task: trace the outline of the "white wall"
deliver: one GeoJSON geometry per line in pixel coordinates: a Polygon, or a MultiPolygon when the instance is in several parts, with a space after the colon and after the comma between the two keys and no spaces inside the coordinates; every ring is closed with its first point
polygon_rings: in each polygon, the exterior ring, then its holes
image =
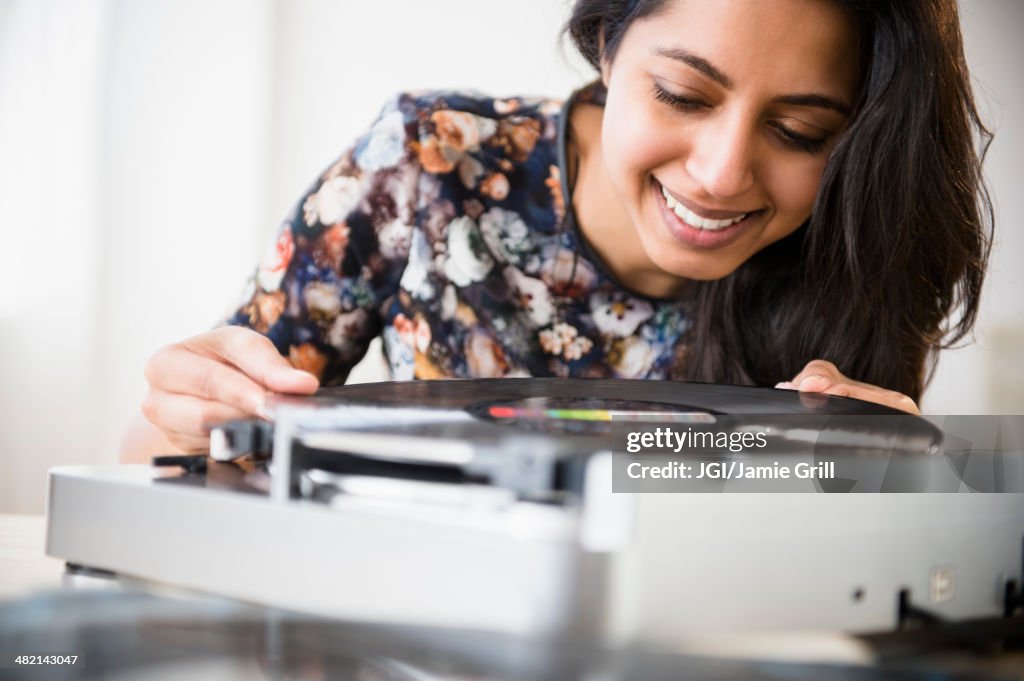
{"type": "Polygon", "coordinates": [[[96,364],[101,293],[98,257],[101,244],[95,219],[101,185],[97,177],[102,122],[97,107],[101,67],[107,32],[107,8],[103,2],[3,3],[0,10],[0,255],[0,510],[41,510],[45,468],[59,461],[95,459],[97,387],[104,379],[96,364]]]}
{"type": "MultiPolygon", "coordinates": [[[[387,96],[400,89],[470,87],[496,94],[527,93],[561,96],[591,76],[580,60],[559,48],[558,33],[568,13],[567,1],[538,0],[496,3],[475,0],[343,2],[329,0],[0,0],[0,238],[5,256],[0,275],[0,511],[42,512],[46,468],[62,463],[114,461],[121,431],[144,393],[142,365],[157,346],[208,329],[235,300],[265,241],[308,183],[370,122],[387,96]]],[[[1016,184],[1024,154],[1024,95],[1017,86],[1024,50],[1016,34],[1024,18],[1024,4],[1012,0],[974,0],[962,3],[969,59],[997,133],[988,167],[999,209],[1000,233],[976,345],[945,355],[924,405],[934,413],[1022,412],[1024,360],[1016,355],[1024,341],[1023,263],[1024,237],[1014,223],[1024,210],[1016,184]]],[[[359,374],[364,379],[381,374],[371,358],[359,374]]]]}
{"type": "Polygon", "coordinates": [[[940,414],[962,414],[985,413],[1024,414],[1024,266],[1024,194],[1019,189],[1024,168],[1024,91],[1019,84],[1024,68],[1024,46],[1018,34],[1024,26],[1024,4],[1018,0],[961,0],[961,18],[967,55],[982,113],[995,135],[985,166],[996,210],[996,236],[989,275],[983,297],[983,310],[976,328],[976,344],[942,354],[934,382],[929,389],[923,404],[929,412],[940,414]]]}
{"type": "Polygon", "coordinates": [[[98,359],[103,381],[95,397],[103,402],[100,434],[94,456],[113,461],[119,436],[140,401],[144,386],[141,369],[147,357],[160,345],[198,333],[215,325],[238,294],[261,246],[261,227],[265,224],[271,118],[274,29],[274,4],[268,0],[236,2],[207,2],[203,0],[112,1],[103,101],[103,156],[98,171],[102,179],[101,208],[98,219],[102,249],[100,314],[104,331],[98,359]]]}
{"type": "Polygon", "coordinates": [[[0,322],[0,340],[3,383],[0,387],[0,511],[42,512],[47,468],[62,463],[114,462],[121,432],[137,409],[144,387],[140,368],[157,346],[213,326],[239,290],[258,250],[265,213],[271,92],[274,5],[268,1],[7,0],[1,10],[0,112],[4,112],[0,145],[0,212],[7,273],[16,272],[0,322]]]}

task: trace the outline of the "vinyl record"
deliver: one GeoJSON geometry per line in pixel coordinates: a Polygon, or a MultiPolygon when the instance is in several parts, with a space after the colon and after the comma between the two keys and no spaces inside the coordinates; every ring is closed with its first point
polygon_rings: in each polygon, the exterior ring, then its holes
{"type": "Polygon", "coordinates": [[[912,451],[933,452],[942,435],[927,421],[881,405],[848,398],[767,388],[700,383],[609,379],[503,378],[370,383],[321,389],[314,397],[282,398],[281,403],[313,406],[358,405],[436,409],[464,410],[479,420],[476,428],[457,423],[440,427],[447,433],[463,432],[471,440],[485,422],[554,435],[603,436],[632,427],[674,426],[683,428],[740,427],[758,424],[784,429],[819,428],[827,421],[845,431],[874,434],[891,433],[900,440],[914,443],[912,451]]]}
{"type": "Polygon", "coordinates": [[[904,413],[883,406],[854,399],[768,388],[699,383],[612,379],[508,378],[369,383],[321,389],[313,399],[334,402],[372,403],[409,406],[478,409],[483,405],[503,403],[541,406],[546,401],[560,409],[595,409],[622,410],[624,404],[634,409],[659,410],[667,412],[698,411],[714,414],[875,415],[894,415],[904,413]]]}

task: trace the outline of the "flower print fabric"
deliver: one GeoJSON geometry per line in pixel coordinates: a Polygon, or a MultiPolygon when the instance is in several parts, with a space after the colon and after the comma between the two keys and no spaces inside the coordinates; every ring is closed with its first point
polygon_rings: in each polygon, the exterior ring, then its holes
{"type": "Polygon", "coordinates": [[[646,299],[619,286],[567,220],[558,161],[558,122],[563,113],[560,102],[533,98],[493,99],[461,92],[402,94],[389,103],[367,133],[319,177],[267,249],[241,305],[227,321],[265,333],[294,365],[318,375],[324,385],[341,384],[374,337],[381,335],[391,375],[394,380],[516,376],[680,378],[684,354],[683,337],[689,323],[684,302],[646,299]]]}

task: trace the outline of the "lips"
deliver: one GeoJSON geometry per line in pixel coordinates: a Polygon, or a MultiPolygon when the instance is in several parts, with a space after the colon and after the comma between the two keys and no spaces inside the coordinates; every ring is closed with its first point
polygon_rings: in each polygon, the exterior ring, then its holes
{"type": "Polygon", "coordinates": [[[691,210],[682,203],[678,201],[662,186],[661,192],[669,209],[673,211],[679,218],[692,228],[697,229],[717,231],[733,225],[741,221],[747,217],[748,213],[743,213],[723,219],[715,219],[708,217],[704,217],[691,210]]]}
{"type": "Polygon", "coordinates": [[[699,209],[704,215],[699,214],[677,197],[666,190],[662,185],[652,178],[652,191],[663,219],[670,233],[678,240],[690,246],[709,249],[720,248],[736,241],[763,211],[759,210],[746,212],[699,209]]]}

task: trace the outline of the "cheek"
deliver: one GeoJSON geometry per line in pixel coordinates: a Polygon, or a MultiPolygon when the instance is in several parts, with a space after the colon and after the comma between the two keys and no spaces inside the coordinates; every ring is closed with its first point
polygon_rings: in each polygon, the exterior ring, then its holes
{"type": "Polygon", "coordinates": [[[825,164],[823,159],[804,159],[781,163],[771,172],[764,177],[764,185],[775,207],[777,215],[787,224],[783,226],[795,229],[809,217],[818,191],[825,164]]]}
{"type": "Polygon", "coordinates": [[[654,116],[641,107],[626,108],[617,106],[613,102],[609,102],[604,115],[602,131],[603,154],[608,172],[620,193],[635,193],[643,183],[648,173],[679,158],[679,150],[673,148],[673,135],[667,133],[654,116]]]}

